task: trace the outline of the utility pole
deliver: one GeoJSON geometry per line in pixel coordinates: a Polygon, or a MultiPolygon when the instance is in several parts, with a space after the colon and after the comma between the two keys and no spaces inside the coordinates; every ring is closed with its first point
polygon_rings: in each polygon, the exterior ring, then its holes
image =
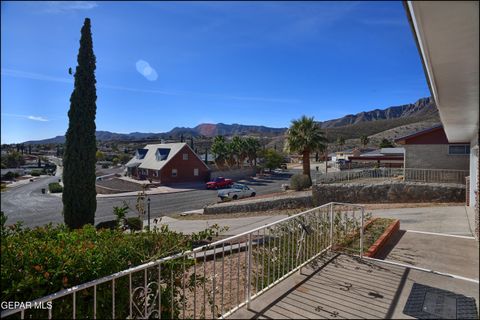
{"type": "Polygon", "coordinates": [[[327,141],[326,140],[325,155],[325,175],[327,174],[328,170],[328,128],[325,128],[325,137],[327,141]]]}
{"type": "Polygon", "coordinates": [[[148,225],[148,231],[152,230],[150,228],[150,197],[148,197],[147,200],[147,209],[148,225]]]}

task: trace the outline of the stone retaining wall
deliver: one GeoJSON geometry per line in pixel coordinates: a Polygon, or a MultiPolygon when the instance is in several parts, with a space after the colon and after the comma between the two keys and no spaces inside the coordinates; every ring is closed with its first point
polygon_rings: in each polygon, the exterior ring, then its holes
{"type": "Polygon", "coordinates": [[[242,169],[222,170],[212,170],[210,174],[210,179],[212,180],[216,178],[217,177],[223,177],[228,178],[234,180],[238,180],[245,179],[256,175],[256,168],[240,168],[242,169]]]}
{"type": "Polygon", "coordinates": [[[288,209],[307,208],[313,206],[311,192],[305,192],[292,193],[268,198],[252,199],[228,202],[211,205],[204,208],[204,214],[220,214],[244,212],[252,212],[272,210],[279,209],[277,210],[288,209]]]}
{"type": "Polygon", "coordinates": [[[360,203],[399,203],[442,202],[465,202],[465,186],[456,184],[441,184],[406,182],[385,182],[377,184],[321,184],[313,186],[312,196],[314,205],[317,206],[331,202],[360,203]]]}

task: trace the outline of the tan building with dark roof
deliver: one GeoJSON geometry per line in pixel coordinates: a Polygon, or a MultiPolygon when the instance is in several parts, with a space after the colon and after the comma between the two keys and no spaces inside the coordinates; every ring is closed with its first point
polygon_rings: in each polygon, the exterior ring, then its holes
{"type": "Polygon", "coordinates": [[[405,150],[405,168],[437,169],[464,170],[469,170],[470,142],[459,142],[453,143],[449,142],[442,125],[439,125],[395,140],[396,143],[404,146],[405,150]]]}

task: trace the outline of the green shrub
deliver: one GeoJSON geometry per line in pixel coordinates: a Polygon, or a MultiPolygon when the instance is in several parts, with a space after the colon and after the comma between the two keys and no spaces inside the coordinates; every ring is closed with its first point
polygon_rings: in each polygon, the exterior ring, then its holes
{"type": "Polygon", "coordinates": [[[116,220],[108,220],[106,221],[100,222],[96,225],[96,229],[98,230],[103,229],[108,229],[112,230],[118,227],[118,221],[116,220]]]}
{"type": "Polygon", "coordinates": [[[61,193],[63,191],[63,187],[57,182],[52,182],[54,183],[50,183],[48,186],[50,193],[61,193]]]}
{"type": "Polygon", "coordinates": [[[31,172],[31,176],[40,176],[42,173],[42,171],[40,170],[32,170],[31,172]]]}
{"type": "Polygon", "coordinates": [[[4,181],[5,180],[13,180],[15,176],[13,172],[9,171],[3,176],[4,181]]]}
{"type": "Polygon", "coordinates": [[[308,188],[311,186],[311,182],[309,177],[307,176],[309,175],[300,174],[296,174],[291,177],[291,179],[290,184],[292,189],[298,191],[300,191],[308,188]]]}
{"type": "MultiPolygon", "coordinates": [[[[96,279],[154,260],[192,249],[194,243],[215,235],[216,226],[199,234],[185,235],[169,230],[167,226],[148,232],[126,233],[118,229],[112,230],[96,230],[92,225],[86,225],[82,229],[70,230],[64,225],[54,226],[50,224],[32,229],[22,227],[20,223],[8,227],[4,226],[6,219],[2,212],[1,219],[1,301],[29,301],[96,279]]],[[[178,318],[182,294],[181,284],[184,275],[182,261],[173,259],[161,264],[161,278],[173,280],[161,288],[162,318],[178,318]],[[173,313],[170,309],[173,297],[173,313]]],[[[115,286],[116,318],[126,318],[129,314],[129,276],[116,279],[115,286]]],[[[97,300],[97,318],[111,318],[112,287],[110,282],[97,286],[96,294],[97,300]]],[[[94,289],[90,288],[76,293],[76,318],[93,318],[93,299],[94,289]]],[[[53,318],[71,318],[73,309],[72,296],[68,296],[54,301],[53,318]]],[[[132,275],[132,287],[138,287],[144,284],[144,272],[139,272],[132,275]]],[[[26,310],[25,318],[46,318],[45,310],[26,310]]],[[[147,270],[149,282],[157,280],[159,271],[156,266],[147,270]]],[[[193,260],[185,259],[186,268],[193,266],[193,260]]],[[[186,284],[191,288],[203,279],[197,276],[197,282],[186,284]]]]}
{"type": "Polygon", "coordinates": [[[140,218],[136,217],[129,217],[131,218],[126,218],[126,223],[127,227],[131,230],[137,231],[142,230],[143,221],[140,218]]]}

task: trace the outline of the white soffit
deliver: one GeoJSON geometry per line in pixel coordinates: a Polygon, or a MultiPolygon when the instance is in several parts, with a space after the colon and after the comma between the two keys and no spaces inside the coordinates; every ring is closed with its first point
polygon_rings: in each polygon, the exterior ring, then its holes
{"type": "Polygon", "coordinates": [[[475,1],[407,1],[407,5],[415,32],[432,93],[437,105],[446,134],[450,142],[462,142],[469,141],[478,134],[479,118],[479,2],[475,1]]]}

